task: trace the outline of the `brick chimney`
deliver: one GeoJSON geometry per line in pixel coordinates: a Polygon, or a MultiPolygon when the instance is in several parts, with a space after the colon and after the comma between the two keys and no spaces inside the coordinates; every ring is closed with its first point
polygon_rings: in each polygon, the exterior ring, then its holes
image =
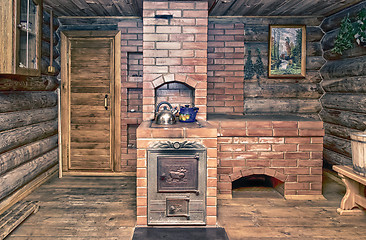
{"type": "MultiPolygon", "coordinates": [[[[192,104],[199,108],[197,119],[206,120],[207,106],[207,37],[208,15],[208,3],[203,1],[144,1],[143,8],[143,120],[151,120],[154,116],[155,107],[158,103],[159,99],[156,93],[157,89],[163,86],[167,92],[170,88],[164,85],[175,84],[175,91],[177,85],[181,84],[183,89],[192,89],[191,100],[185,104],[192,104]]],[[[170,98],[172,105],[180,105],[184,102],[174,102],[175,98],[170,98]]]]}

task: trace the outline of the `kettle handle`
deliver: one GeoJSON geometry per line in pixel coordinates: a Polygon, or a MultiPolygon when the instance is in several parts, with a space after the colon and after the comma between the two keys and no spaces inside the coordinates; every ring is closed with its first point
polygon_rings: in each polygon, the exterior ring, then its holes
{"type": "Polygon", "coordinates": [[[158,113],[159,109],[161,106],[161,105],[165,104],[169,106],[170,110],[172,110],[172,106],[169,102],[165,101],[163,101],[159,103],[156,108],[155,113],[158,113]]]}

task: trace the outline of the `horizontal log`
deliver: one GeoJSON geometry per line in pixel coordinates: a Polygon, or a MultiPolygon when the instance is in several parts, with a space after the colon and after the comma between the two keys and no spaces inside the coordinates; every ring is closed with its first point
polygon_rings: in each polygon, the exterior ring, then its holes
{"type": "MultiPolygon", "coordinates": [[[[306,77],[304,78],[270,78],[262,77],[258,80],[255,76],[253,79],[247,80],[244,81],[247,83],[255,83],[260,82],[260,84],[285,84],[283,83],[293,84],[297,83],[301,84],[305,84],[320,83],[322,80],[319,71],[313,70],[307,70],[306,73],[306,77]]],[[[266,67],[265,70],[267,71],[266,67]]]]}
{"type": "Polygon", "coordinates": [[[319,42],[307,42],[306,47],[306,55],[309,56],[322,56],[323,53],[321,45],[319,42]]]}
{"type": "Polygon", "coordinates": [[[323,150],[323,160],[329,164],[332,165],[352,165],[352,158],[346,157],[346,156],[330,150],[325,148],[323,150]]]}
{"type": "MultiPolygon", "coordinates": [[[[41,48],[41,52],[43,57],[48,57],[49,59],[50,55],[50,44],[48,42],[42,41],[41,48]]],[[[59,58],[60,54],[57,48],[56,47],[55,45],[53,48],[53,59],[59,58]]]]}
{"type": "Polygon", "coordinates": [[[244,87],[244,97],[251,97],[256,98],[254,97],[269,98],[303,98],[318,99],[322,96],[323,92],[319,85],[315,84],[301,84],[297,83],[291,84],[290,83],[284,84],[266,84],[250,83],[246,83],[244,87]]]}
{"type": "Polygon", "coordinates": [[[255,114],[266,113],[284,114],[307,113],[317,113],[321,110],[321,106],[318,100],[300,99],[258,99],[246,98],[244,104],[244,110],[245,114],[250,114],[257,113],[255,114]]]}
{"type": "Polygon", "coordinates": [[[327,60],[337,60],[355,57],[358,57],[366,55],[366,48],[358,45],[355,43],[353,48],[349,49],[346,50],[342,52],[342,55],[337,53],[334,53],[330,50],[325,51],[323,57],[327,60]]]}
{"type": "Polygon", "coordinates": [[[27,77],[19,79],[5,78],[0,78],[0,91],[51,91],[55,90],[58,86],[59,84],[57,78],[52,76],[43,76],[45,75],[38,77],[27,77]]]}
{"type": "Polygon", "coordinates": [[[2,186],[0,189],[0,200],[1,200],[8,196],[17,189],[23,186],[32,180],[40,174],[48,169],[54,165],[58,163],[58,149],[56,148],[33,160],[28,162],[13,170],[6,173],[0,177],[0,186],[2,186]]]}
{"type": "Polygon", "coordinates": [[[322,76],[325,80],[332,79],[348,77],[357,76],[366,76],[366,55],[361,57],[345,59],[334,61],[328,61],[320,71],[322,76]]]}
{"type": "Polygon", "coordinates": [[[343,155],[347,157],[352,158],[351,146],[351,142],[352,141],[341,138],[330,135],[326,135],[325,137],[324,135],[324,147],[328,149],[343,155]]]}
{"type": "Polygon", "coordinates": [[[12,112],[17,111],[34,109],[52,107],[57,105],[57,94],[54,92],[25,92],[0,92],[0,112],[12,112]]]}
{"type": "Polygon", "coordinates": [[[306,69],[309,70],[318,70],[323,67],[323,66],[326,62],[324,58],[321,56],[307,56],[306,59],[306,69]]]}
{"type": "Polygon", "coordinates": [[[60,27],[60,31],[75,31],[84,30],[101,31],[111,31],[119,29],[117,24],[94,24],[92,25],[63,25],[60,27]]]}
{"type": "Polygon", "coordinates": [[[0,131],[3,131],[16,128],[22,127],[24,126],[33,124],[50,120],[58,118],[57,117],[57,107],[53,107],[49,108],[45,108],[30,110],[14,112],[4,113],[0,113],[0,131]]]}
{"type": "Polygon", "coordinates": [[[332,109],[343,110],[351,111],[353,112],[366,113],[366,95],[364,94],[352,94],[332,93],[326,93],[322,98],[321,100],[323,107],[332,109]]]}
{"type": "MultiPolygon", "coordinates": [[[[43,24],[42,27],[42,40],[46,42],[50,43],[50,29],[48,25],[43,24]]],[[[53,42],[55,47],[58,44],[60,39],[58,33],[54,31],[53,38],[53,42]]]]}
{"type": "Polygon", "coordinates": [[[337,38],[339,31],[339,29],[337,28],[325,34],[322,40],[321,39],[321,43],[323,51],[325,51],[330,50],[334,48],[335,40],[337,38]]]}
{"type": "Polygon", "coordinates": [[[245,44],[248,42],[252,41],[255,42],[262,42],[267,43],[267,47],[268,45],[268,37],[269,27],[264,25],[254,25],[244,24],[244,40],[245,44]]]}
{"type": "MultiPolygon", "coordinates": [[[[50,16],[49,12],[45,11],[43,11],[43,25],[50,25],[50,16]]],[[[56,16],[54,14],[53,20],[53,24],[54,30],[57,30],[60,25],[60,23],[58,19],[59,18],[54,17],[56,16]]]]}
{"type": "Polygon", "coordinates": [[[341,125],[350,129],[361,130],[361,131],[366,130],[366,114],[357,113],[348,111],[329,109],[323,108],[321,112],[319,113],[323,121],[329,123],[340,125],[341,125]]]}
{"type": "Polygon", "coordinates": [[[310,26],[319,26],[321,23],[323,19],[322,17],[303,17],[299,16],[285,17],[275,17],[277,18],[261,16],[262,17],[244,17],[232,18],[228,18],[224,16],[224,17],[220,18],[220,17],[209,18],[209,22],[212,23],[212,22],[217,23],[236,21],[244,23],[244,25],[263,25],[269,27],[267,26],[271,24],[280,25],[287,25],[292,24],[296,21],[296,24],[310,26]]]}
{"type": "Polygon", "coordinates": [[[361,76],[363,77],[349,77],[341,79],[331,80],[325,80],[322,82],[322,86],[326,92],[332,92],[353,93],[366,93],[366,76],[361,76]]]}
{"type": "MultiPolygon", "coordinates": [[[[268,37],[269,29],[268,25],[249,25],[245,24],[244,29],[245,33],[244,35],[244,39],[245,43],[250,42],[262,42],[267,43],[267,49],[268,47],[268,37]]],[[[323,33],[319,27],[310,27],[312,26],[306,28],[306,41],[309,42],[319,42],[322,38],[324,34],[323,33]]]]}
{"type": "MultiPolygon", "coordinates": [[[[261,53],[261,55],[263,59],[261,60],[267,59],[268,51],[268,43],[266,42],[256,42],[252,41],[254,42],[245,42],[246,54],[249,49],[251,50],[251,54],[254,58],[255,57],[258,55],[256,49],[259,49],[261,53]]],[[[307,49],[306,47],[307,52],[307,56],[322,56],[323,52],[322,51],[321,44],[318,42],[307,42],[307,49]]]]}
{"type": "Polygon", "coordinates": [[[117,24],[121,22],[137,22],[141,27],[142,25],[142,19],[138,17],[134,18],[128,18],[124,19],[120,17],[115,17],[115,18],[112,16],[107,18],[95,17],[82,18],[78,17],[73,17],[67,16],[69,17],[59,17],[58,20],[59,20],[61,25],[86,25],[91,24],[89,25],[98,24],[117,24]]]}
{"type": "Polygon", "coordinates": [[[323,38],[324,34],[320,27],[314,26],[308,26],[306,29],[306,41],[309,42],[321,42],[319,41],[323,38]]]}
{"type": "Polygon", "coordinates": [[[353,132],[357,130],[349,128],[343,126],[324,122],[324,127],[326,135],[329,135],[345,139],[350,140],[350,132],[353,132]]]}
{"type": "Polygon", "coordinates": [[[324,32],[328,32],[336,28],[339,28],[341,23],[342,19],[348,15],[349,15],[350,18],[355,18],[360,10],[366,8],[366,2],[362,1],[360,1],[362,2],[351,7],[345,9],[337,13],[332,15],[329,17],[325,18],[320,27],[322,28],[324,32]]]}
{"type": "Polygon", "coordinates": [[[49,75],[56,76],[60,73],[61,68],[57,61],[53,61],[53,65],[55,68],[55,72],[53,73],[49,73],[48,71],[48,67],[50,64],[49,58],[45,57],[42,57],[41,60],[41,73],[45,75],[49,75]]]}
{"type": "Polygon", "coordinates": [[[57,147],[58,139],[58,135],[53,135],[53,136],[25,145],[10,151],[4,153],[0,155],[0,175],[4,174],[4,173],[17,167],[22,164],[27,162],[57,147]]]}
{"type": "Polygon", "coordinates": [[[57,133],[58,123],[57,125],[57,120],[47,121],[27,126],[6,131],[0,133],[0,140],[1,138],[0,147],[0,153],[1,153],[38,140],[51,136],[57,133]]]}

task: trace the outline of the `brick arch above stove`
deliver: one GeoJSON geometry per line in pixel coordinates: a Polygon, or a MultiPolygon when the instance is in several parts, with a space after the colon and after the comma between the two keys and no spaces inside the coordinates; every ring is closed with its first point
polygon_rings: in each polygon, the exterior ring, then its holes
{"type": "Polygon", "coordinates": [[[197,115],[197,119],[206,120],[207,106],[207,75],[195,74],[161,74],[153,76],[156,77],[148,82],[148,79],[144,79],[143,92],[143,120],[149,120],[154,118],[155,107],[157,103],[155,102],[156,98],[155,94],[155,90],[165,84],[174,83],[181,83],[193,89],[194,93],[194,105],[200,109],[197,115]]]}

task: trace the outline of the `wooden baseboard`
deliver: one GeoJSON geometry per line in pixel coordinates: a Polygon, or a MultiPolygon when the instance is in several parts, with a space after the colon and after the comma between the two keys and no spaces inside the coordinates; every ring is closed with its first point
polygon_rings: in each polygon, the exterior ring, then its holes
{"type": "Polygon", "coordinates": [[[55,166],[46,171],[24,186],[0,202],[0,214],[1,214],[18,202],[23,199],[45,182],[53,176],[58,172],[58,165],[55,165],[55,166]]]}
{"type": "Polygon", "coordinates": [[[341,185],[345,186],[342,180],[341,179],[337,174],[337,173],[328,169],[323,169],[323,174],[329,178],[330,179],[341,185]]]}
{"type": "Polygon", "coordinates": [[[232,199],[232,194],[218,194],[217,197],[217,199],[232,199]]]}
{"type": "Polygon", "coordinates": [[[326,198],[322,195],[286,195],[284,196],[286,200],[326,200],[326,198]]]}
{"type": "Polygon", "coordinates": [[[117,176],[136,176],[136,173],[134,172],[63,172],[62,177],[71,176],[117,176]]]}

